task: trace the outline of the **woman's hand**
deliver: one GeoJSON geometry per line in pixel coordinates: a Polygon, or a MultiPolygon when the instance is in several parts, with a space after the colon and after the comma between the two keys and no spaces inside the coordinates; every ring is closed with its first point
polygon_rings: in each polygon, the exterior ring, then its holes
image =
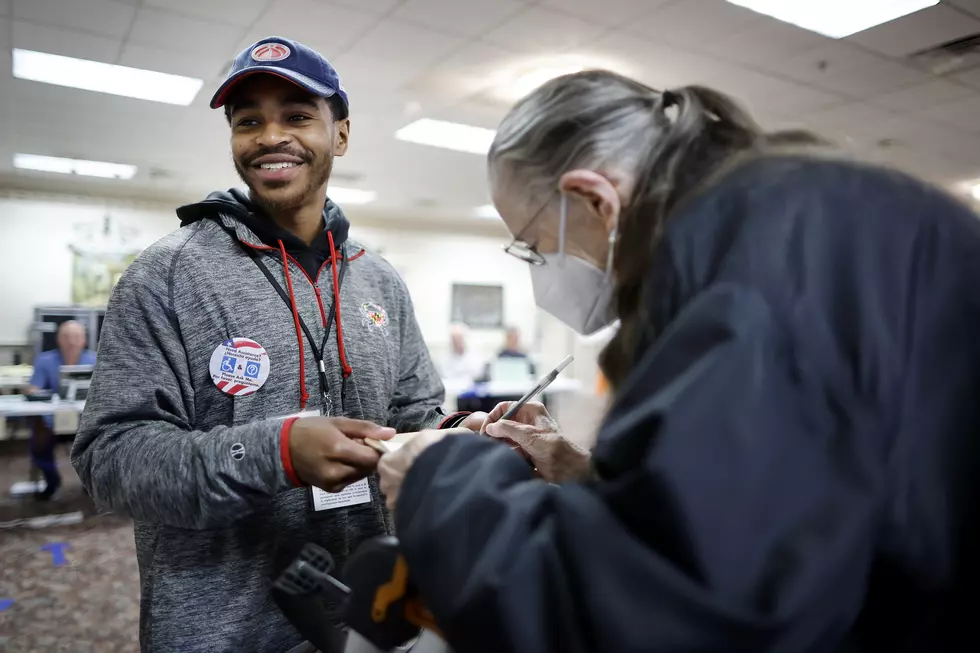
{"type": "Polygon", "coordinates": [[[514,441],[530,457],[542,478],[553,483],[579,480],[587,476],[590,468],[591,456],[587,450],[561,435],[557,424],[541,403],[528,402],[509,420],[499,421],[513,403],[506,402],[498,405],[486,418],[482,431],[492,437],[514,441]]]}
{"type": "Polygon", "coordinates": [[[426,449],[448,435],[454,434],[452,430],[426,430],[420,432],[395,451],[383,455],[378,464],[378,471],[380,478],[380,488],[386,499],[386,503],[390,511],[394,511],[400,491],[401,486],[408,471],[418,456],[426,449]]]}

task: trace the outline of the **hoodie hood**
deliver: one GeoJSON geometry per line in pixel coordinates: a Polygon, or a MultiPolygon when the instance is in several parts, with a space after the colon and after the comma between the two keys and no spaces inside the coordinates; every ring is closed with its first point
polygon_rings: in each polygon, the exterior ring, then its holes
{"type": "Polygon", "coordinates": [[[327,232],[333,233],[334,245],[338,247],[347,241],[350,223],[340,208],[328,197],[322,210],[324,231],[308,246],[291,233],[282,228],[253,203],[248,195],[240,189],[234,188],[227,191],[219,191],[211,193],[203,201],[179,207],[176,212],[183,227],[203,219],[218,219],[220,215],[228,215],[238,219],[252,231],[268,246],[276,247],[281,239],[288,250],[309,248],[320,249],[321,241],[325,246],[327,239],[327,232]]]}

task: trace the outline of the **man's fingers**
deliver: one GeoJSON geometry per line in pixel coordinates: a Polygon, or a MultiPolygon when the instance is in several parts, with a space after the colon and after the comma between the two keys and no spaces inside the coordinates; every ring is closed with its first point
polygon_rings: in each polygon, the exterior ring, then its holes
{"type": "Polygon", "coordinates": [[[336,417],[331,419],[335,427],[349,438],[354,438],[358,439],[369,438],[386,440],[391,438],[396,434],[396,430],[389,427],[382,427],[369,421],[340,417],[336,417]]]}
{"type": "Polygon", "coordinates": [[[329,458],[341,464],[361,470],[375,470],[381,453],[355,439],[336,441],[329,453],[329,458]]]}
{"type": "Polygon", "coordinates": [[[528,439],[531,429],[526,425],[510,420],[503,420],[487,426],[486,434],[498,439],[508,439],[513,441],[522,446],[528,439]]]}

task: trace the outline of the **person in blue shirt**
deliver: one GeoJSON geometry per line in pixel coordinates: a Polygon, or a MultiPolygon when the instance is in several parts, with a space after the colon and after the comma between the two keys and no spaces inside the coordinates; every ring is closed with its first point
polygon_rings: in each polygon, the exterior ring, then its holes
{"type": "MultiPolygon", "coordinates": [[[[78,321],[67,321],[60,325],[57,336],[58,349],[40,353],[35,360],[27,394],[32,394],[42,390],[59,391],[60,367],[67,365],[94,365],[97,357],[93,351],[86,349],[86,334],[83,326],[78,321]]],[[[38,499],[49,500],[61,485],[61,478],[54,459],[54,453],[57,440],[53,430],[53,418],[48,416],[38,419],[33,419],[31,424],[32,430],[30,445],[30,453],[32,461],[41,471],[46,481],[46,488],[38,494],[38,499]]]]}

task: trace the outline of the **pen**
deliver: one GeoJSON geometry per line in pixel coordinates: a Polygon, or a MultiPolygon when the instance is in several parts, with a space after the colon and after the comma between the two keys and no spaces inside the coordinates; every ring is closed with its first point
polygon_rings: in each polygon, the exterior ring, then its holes
{"type": "Polygon", "coordinates": [[[547,375],[540,380],[538,384],[511,406],[501,418],[501,420],[509,420],[527,403],[534,398],[549,386],[557,377],[574,359],[573,355],[568,355],[547,375]]]}

